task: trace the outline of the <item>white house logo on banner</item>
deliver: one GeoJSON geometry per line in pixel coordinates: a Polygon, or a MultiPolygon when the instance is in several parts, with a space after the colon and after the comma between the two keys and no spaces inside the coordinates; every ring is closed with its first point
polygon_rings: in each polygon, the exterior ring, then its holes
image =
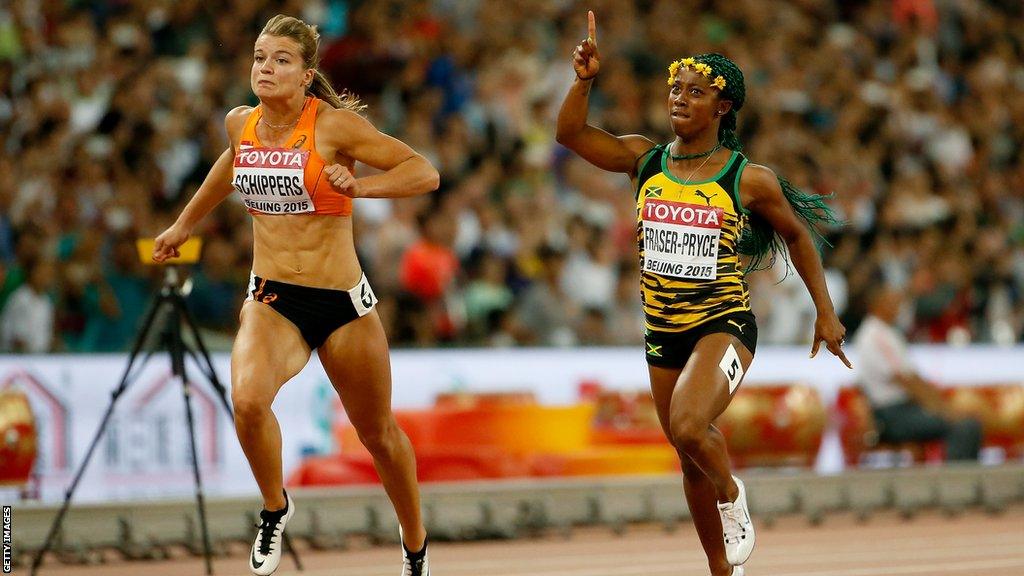
{"type": "Polygon", "coordinates": [[[0,390],[12,388],[23,392],[28,399],[35,421],[35,425],[38,437],[37,444],[38,452],[34,472],[40,474],[65,471],[69,468],[71,460],[70,408],[68,402],[60,396],[56,390],[32,373],[21,369],[15,369],[4,374],[0,380],[0,390]]]}
{"type": "MultiPolygon", "coordinates": [[[[191,477],[192,469],[188,422],[186,417],[180,380],[170,374],[165,373],[149,381],[142,380],[133,384],[130,396],[115,412],[103,443],[103,465],[107,473],[122,474],[142,474],[141,478],[153,472],[166,476],[186,475],[191,477]]],[[[214,471],[221,463],[222,457],[220,448],[223,434],[218,419],[219,402],[200,383],[190,386],[190,396],[195,426],[198,457],[202,473],[214,471]]]]}
{"type": "MultiPolygon", "coordinates": [[[[595,382],[610,390],[646,390],[647,369],[640,347],[590,349],[400,350],[391,355],[396,409],[420,409],[430,406],[439,392],[530,391],[545,405],[567,405],[578,401],[581,382],[595,382]]],[[[110,423],[75,493],[75,502],[124,501],[146,498],[181,498],[195,494],[181,384],[170,375],[168,363],[153,361],[140,370],[117,403],[110,423]]],[[[0,390],[13,387],[27,396],[36,420],[38,435],[40,500],[59,504],[68,488],[72,472],[79,467],[125,370],[126,355],[0,356],[0,390]]],[[[257,496],[258,488],[218,395],[192,362],[188,371],[196,385],[190,387],[202,480],[208,497],[257,496]]],[[[300,466],[306,446],[330,446],[325,441],[336,422],[329,411],[336,401],[315,355],[308,366],[283,387],[273,406],[282,430],[282,462],[286,479],[300,466]]],[[[1020,381],[1023,346],[1008,348],[981,346],[958,349],[924,346],[911,349],[916,362],[929,378],[956,385],[1020,381]]],[[[840,386],[852,385],[852,378],[840,362],[809,361],[803,347],[766,347],[744,378],[745,386],[805,378],[813,370],[813,383],[827,406],[833,401],[840,386]]],[[[818,471],[838,471],[843,465],[837,437],[823,443],[818,471]]],[[[218,353],[211,358],[219,376],[230,374],[230,356],[218,353]]]]}

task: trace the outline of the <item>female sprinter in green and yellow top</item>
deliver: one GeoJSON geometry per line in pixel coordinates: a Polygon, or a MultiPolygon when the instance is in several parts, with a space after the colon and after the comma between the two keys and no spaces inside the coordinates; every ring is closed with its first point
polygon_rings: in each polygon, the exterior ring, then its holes
{"type": "Polygon", "coordinates": [[[739,576],[754,546],[754,530],[749,515],[743,483],[731,473],[725,440],[711,422],[724,411],[751,363],[758,335],[739,254],[750,255],[753,269],[785,248],[817,307],[812,358],[823,341],[828,350],[850,365],[841,348],[846,331],[833,310],[812,236],[814,222],[831,220],[831,214],[819,197],[802,194],[766,167],[748,163],[735,133],[737,116],[745,100],[744,75],[732,61],[719,54],[700,54],[670,64],[667,106],[675,140],[661,146],[640,135],[615,136],[586,123],[589,92],[600,67],[594,15],[589,12],[589,37],[576,47],[572,59],[577,78],[562,104],[557,123],[557,140],[600,169],[629,174],[635,188],[637,213],[637,240],[641,261],[641,290],[646,322],[646,353],[653,395],[662,427],[680,456],[687,501],[713,576],[739,576]]]}

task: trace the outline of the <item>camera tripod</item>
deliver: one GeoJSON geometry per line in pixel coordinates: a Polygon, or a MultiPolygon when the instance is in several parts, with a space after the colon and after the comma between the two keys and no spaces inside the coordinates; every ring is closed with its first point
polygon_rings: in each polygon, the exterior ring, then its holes
{"type": "MultiPolygon", "coordinates": [[[[118,386],[112,393],[112,397],[98,429],[67,491],[61,508],[56,516],[43,545],[33,559],[30,574],[34,576],[50,548],[68,510],[74,493],[113,413],[117,401],[157,349],[166,350],[170,355],[173,378],[182,386],[188,428],[197,505],[203,542],[206,574],[213,575],[210,538],[206,520],[204,496],[199,468],[190,384],[185,371],[185,358],[186,352],[199,367],[212,386],[229,417],[233,420],[233,414],[225,388],[218,379],[208,351],[201,338],[194,320],[186,307],[185,297],[189,290],[183,290],[177,269],[173,266],[166,266],[162,287],[147,311],[130,353],[127,365],[118,386]],[[166,310],[163,317],[163,327],[154,346],[148,352],[133,374],[133,368],[155,325],[161,310],[166,310]],[[183,340],[181,327],[184,320],[194,340],[198,353],[183,340]]],[[[301,562],[286,532],[282,543],[291,553],[297,568],[302,571],[301,562]]]]}

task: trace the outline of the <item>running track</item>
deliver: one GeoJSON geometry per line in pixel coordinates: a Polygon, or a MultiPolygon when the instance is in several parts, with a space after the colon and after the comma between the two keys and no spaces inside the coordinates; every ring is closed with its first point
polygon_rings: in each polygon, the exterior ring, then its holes
{"type": "MultiPolygon", "coordinates": [[[[828,515],[820,526],[812,526],[800,515],[779,519],[772,528],[759,525],[757,548],[747,565],[747,576],[901,576],[905,575],[980,576],[989,574],[1024,576],[1024,506],[1017,505],[994,517],[975,510],[950,519],[937,511],[924,512],[906,522],[891,512],[880,513],[860,524],[849,514],[828,515]]],[[[654,525],[630,527],[622,537],[600,528],[579,529],[568,539],[556,537],[480,543],[437,543],[430,548],[433,576],[704,576],[708,574],[692,525],[684,523],[672,534],[654,525]]],[[[356,541],[346,552],[303,552],[305,572],[297,572],[287,555],[275,576],[394,576],[401,571],[398,547],[370,547],[356,541]]],[[[158,562],[120,562],[84,567],[65,566],[51,561],[40,570],[40,576],[178,576],[206,574],[201,560],[190,557],[158,562]]],[[[214,566],[217,576],[249,576],[242,545],[228,558],[217,559],[214,566]]],[[[28,574],[23,566],[14,574],[28,574]]]]}

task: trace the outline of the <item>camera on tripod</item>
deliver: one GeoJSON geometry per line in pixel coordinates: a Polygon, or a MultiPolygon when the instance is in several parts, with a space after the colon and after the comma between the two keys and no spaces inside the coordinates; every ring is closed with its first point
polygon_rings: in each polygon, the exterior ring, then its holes
{"type": "Polygon", "coordinates": [[[140,238],[136,240],[136,246],[139,258],[142,263],[146,265],[164,265],[187,264],[194,264],[198,262],[201,254],[202,240],[198,237],[191,237],[178,247],[179,256],[170,258],[163,262],[157,262],[153,260],[153,256],[155,245],[155,238],[140,238]]]}
{"type": "Polygon", "coordinates": [[[198,513],[202,535],[207,574],[212,574],[211,547],[205,512],[205,500],[197,456],[195,426],[190,397],[192,383],[186,373],[186,356],[192,359],[209,382],[229,417],[234,419],[227,392],[218,378],[212,361],[195,322],[187,308],[185,297],[190,287],[187,281],[183,287],[176,264],[193,264],[199,261],[201,242],[200,238],[191,238],[179,247],[179,256],[157,263],[152,258],[155,239],[138,239],[136,245],[140,260],[146,265],[166,265],[163,283],[145,315],[135,339],[119,384],[112,393],[110,402],[87,452],[66,493],[62,507],[56,516],[42,548],[37,552],[30,570],[32,576],[36,573],[60,528],[62,521],[68,510],[75,490],[111,418],[117,402],[139,371],[134,369],[144,348],[150,348],[139,363],[140,368],[158,351],[168,352],[173,377],[181,386],[185,404],[198,513]],[[192,346],[182,338],[182,325],[190,332],[192,346]],[[152,334],[158,337],[151,339],[147,337],[152,334]]]}

